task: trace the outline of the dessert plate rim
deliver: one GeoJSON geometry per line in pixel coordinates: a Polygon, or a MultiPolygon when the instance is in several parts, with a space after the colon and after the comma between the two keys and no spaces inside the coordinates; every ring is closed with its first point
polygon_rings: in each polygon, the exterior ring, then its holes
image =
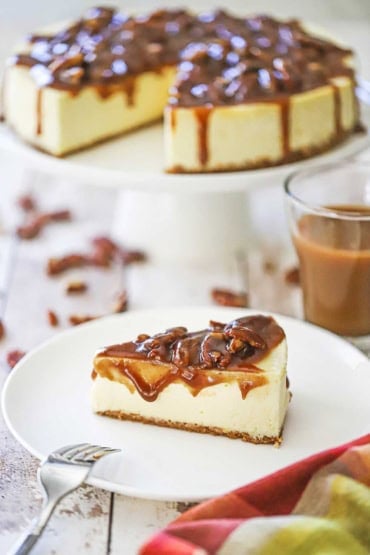
{"type": "Polygon", "coordinates": [[[370,406],[365,397],[370,385],[370,373],[366,356],[345,340],[325,330],[294,318],[255,309],[238,309],[207,306],[186,308],[141,309],[99,319],[60,333],[28,353],[16,366],[7,378],[2,394],[2,408],[5,421],[12,434],[30,453],[41,459],[60,445],[83,441],[99,443],[122,448],[122,452],[100,460],[87,482],[92,485],[130,496],[167,501],[197,501],[219,495],[255,480],[316,452],[353,439],[368,432],[366,424],[370,419],[370,406]],[[124,422],[92,414],[89,404],[90,372],[93,353],[112,336],[112,343],[119,337],[127,341],[139,331],[152,333],[173,325],[206,326],[209,319],[226,321],[250,313],[272,314],[287,332],[288,348],[288,370],[293,396],[286,423],[282,447],[278,449],[271,445],[254,445],[237,440],[164,428],[132,422],[124,422]],[[344,421],[337,423],[339,411],[344,421]],[[187,472],[196,465],[197,473],[187,472]]]}

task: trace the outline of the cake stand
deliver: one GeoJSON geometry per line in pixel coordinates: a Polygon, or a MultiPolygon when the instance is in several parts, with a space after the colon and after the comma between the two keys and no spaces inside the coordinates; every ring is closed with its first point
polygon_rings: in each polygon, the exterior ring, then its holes
{"type": "MultiPolygon", "coordinates": [[[[357,155],[370,145],[368,133],[354,135],[344,143],[328,152],[305,161],[266,169],[225,173],[183,175],[164,173],[163,166],[162,125],[158,124],[137,131],[62,159],[56,158],[38,151],[20,141],[5,125],[0,124],[0,148],[12,152],[30,168],[66,178],[71,184],[81,182],[102,187],[113,187],[119,190],[117,201],[116,215],[112,224],[112,234],[130,248],[142,249],[149,253],[152,260],[182,261],[203,264],[215,263],[233,258],[236,252],[247,247],[252,239],[251,223],[255,217],[251,210],[251,191],[260,191],[264,198],[257,216],[270,233],[274,234],[274,214],[283,217],[283,203],[282,184],[285,177],[292,172],[309,165],[333,162],[357,155]]],[[[370,127],[370,110],[368,106],[362,106],[362,119],[366,126],[370,127]]]]}

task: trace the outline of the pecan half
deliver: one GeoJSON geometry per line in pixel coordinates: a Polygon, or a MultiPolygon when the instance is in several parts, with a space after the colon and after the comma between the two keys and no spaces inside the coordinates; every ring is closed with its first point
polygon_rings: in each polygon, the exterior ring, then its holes
{"type": "Polygon", "coordinates": [[[119,253],[123,263],[126,265],[129,265],[133,263],[143,262],[147,260],[147,256],[144,252],[135,250],[128,250],[121,247],[119,253]]]}
{"type": "Polygon", "coordinates": [[[36,201],[32,195],[30,194],[25,194],[20,196],[17,200],[17,205],[25,212],[31,212],[36,210],[37,209],[37,205],[36,201]]]}
{"type": "Polygon", "coordinates": [[[59,323],[59,319],[55,312],[51,310],[48,310],[47,313],[48,323],[49,321],[50,326],[54,327],[58,326],[59,323]]]}
{"type": "Polygon", "coordinates": [[[117,299],[115,304],[113,308],[113,312],[116,313],[121,313],[127,311],[128,307],[128,298],[127,293],[126,291],[122,291],[117,297],[117,299]]]}
{"type": "Polygon", "coordinates": [[[227,367],[231,360],[231,356],[226,347],[225,335],[221,332],[211,332],[206,335],[201,344],[200,349],[200,359],[206,368],[211,368],[216,366],[227,367]]]}
{"type": "Polygon", "coordinates": [[[11,369],[25,356],[26,352],[21,350],[12,350],[7,353],[6,358],[8,364],[11,369]]]}
{"type": "Polygon", "coordinates": [[[83,293],[87,291],[88,287],[87,283],[83,281],[72,281],[67,284],[67,285],[65,289],[66,293],[69,294],[79,294],[83,293]]]}
{"type": "Polygon", "coordinates": [[[84,255],[76,254],[72,254],[59,258],[50,258],[47,263],[47,267],[46,270],[48,275],[51,276],[57,275],[69,269],[79,268],[86,265],[86,258],[84,255]]]}
{"type": "Polygon", "coordinates": [[[21,226],[19,226],[16,232],[19,237],[23,239],[32,239],[38,236],[44,227],[49,224],[53,222],[57,222],[68,221],[71,219],[71,214],[69,210],[61,210],[57,211],[40,213],[36,215],[27,223],[21,226]]]}
{"type": "Polygon", "coordinates": [[[69,319],[70,324],[76,326],[93,320],[99,318],[99,316],[83,315],[76,315],[74,314],[70,316],[69,319]]]}
{"type": "Polygon", "coordinates": [[[300,272],[298,267],[292,267],[285,272],[285,279],[286,283],[293,285],[300,285],[300,272]]]}
{"type": "Polygon", "coordinates": [[[3,322],[0,318],[0,341],[5,335],[5,327],[3,322]]]}
{"type": "Polygon", "coordinates": [[[247,293],[243,292],[236,292],[231,290],[225,289],[215,288],[211,290],[211,296],[213,301],[217,304],[222,306],[239,307],[248,307],[248,297],[247,293]]]}
{"type": "Polygon", "coordinates": [[[248,344],[257,349],[266,349],[266,344],[263,338],[257,333],[253,330],[245,326],[235,326],[226,327],[224,332],[226,336],[236,340],[241,341],[248,344]]]}

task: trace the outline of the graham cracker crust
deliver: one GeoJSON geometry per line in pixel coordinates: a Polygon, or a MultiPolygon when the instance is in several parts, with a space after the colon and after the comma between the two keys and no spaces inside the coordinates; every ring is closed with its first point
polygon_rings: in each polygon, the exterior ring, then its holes
{"type": "Polygon", "coordinates": [[[131,413],[126,413],[123,411],[109,411],[97,411],[99,415],[111,417],[122,420],[126,420],[138,422],[146,424],[152,424],[163,427],[171,428],[200,433],[205,433],[220,436],[225,436],[231,439],[240,439],[243,441],[255,444],[273,444],[276,446],[280,446],[282,442],[282,429],[280,432],[279,436],[263,436],[259,438],[253,437],[246,433],[235,431],[226,431],[218,427],[214,427],[204,426],[196,424],[182,423],[156,418],[147,418],[131,413]]]}

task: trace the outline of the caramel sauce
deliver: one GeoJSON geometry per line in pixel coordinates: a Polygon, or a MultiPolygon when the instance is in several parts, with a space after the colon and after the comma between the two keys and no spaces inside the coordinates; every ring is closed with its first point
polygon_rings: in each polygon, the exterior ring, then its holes
{"type": "MultiPolygon", "coordinates": [[[[268,16],[237,17],[223,10],[219,10],[198,16],[184,10],[157,10],[145,16],[128,17],[111,8],[97,7],[88,10],[81,19],[52,35],[32,35],[28,40],[29,52],[13,57],[13,63],[29,68],[38,85],[59,88],[77,94],[84,86],[94,86],[104,98],[121,85],[128,91],[129,102],[133,102],[133,82],[126,79],[147,71],[161,72],[161,68],[181,64],[171,91],[170,104],[183,106],[232,105],[255,100],[273,100],[278,97],[308,90],[331,83],[332,76],[345,75],[353,78],[353,72],[345,62],[351,51],[309,34],[297,20],[280,21],[268,16]]],[[[202,158],[206,158],[207,148],[202,148],[202,158]]],[[[205,124],[201,135],[206,137],[205,124]]]]}
{"type": "Polygon", "coordinates": [[[204,388],[223,383],[238,383],[243,399],[251,389],[267,383],[267,378],[256,364],[268,355],[283,339],[285,335],[282,329],[273,318],[259,315],[237,319],[227,324],[211,323],[210,327],[202,331],[188,333],[186,328],[172,328],[154,336],[141,335],[136,341],[110,346],[97,354],[95,361],[95,368],[102,377],[115,380],[115,369],[132,384],[141,396],[147,401],[154,401],[165,387],[174,382],[180,382],[186,385],[192,395],[196,396],[204,388]],[[139,360],[146,361],[142,372],[138,372],[139,360]],[[154,378],[149,378],[144,374],[154,372],[154,378]],[[107,357],[114,359],[107,362],[107,357]]]}
{"type": "Polygon", "coordinates": [[[42,88],[38,88],[37,90],[36,103],[36,135],[41,135],[42,133],[42,102],[43,92],[42,88]]]}
{"type": "MultiPolygon", "coordinates": [[[[360,336],[370,333],[370,220],[341,219],[316,215],[305,215],[298,221],[298,230],[293,237],[294,242],[300,262],[300,273],[303,291],[305,315],[308,320],[341,335],[360,336]]],[[[370,218],[370,207],[351,205],[336,205],[327,207],[335,212],[362,215],[370,218]]]]}
{"type": "Polygon", "coordinates": [[[174,132],[176,130],[177,122],[176,115],[176,111],[172,109],[170,111],[170,116],[171,128],[174,132]]]}
{"type": "Polygon", "coordinates": [[[289,139],[290,129],[290,102],[289,97],[279,100],[281,115],[281,121],[282,137],[282,141],[283,157],[287,157],[290,151],[289,145],[290,143],[289,139]]]}
{"type": "Polygon", "coordinates": [[[334,99],[334,113],[335,127],[336,135],[340,135],[342,131],[341,118],[341,100],[339,87],[334,84],[331,86],[333,87],[334,99]]]}
{"type": "Polygon", "coordinates": [[[213,109],[209,107],[197,107],[195,113],[197,121],[198,127],[198,154],[200,165],[204,166],[207,164],[209,156],[208,139],[208,131],[209,117],[213,109]]]}
{"type": "Polygon", "coordinates": [[[264,385],[268,382],[267,381],[265,377],[266,376],[261,375],[254,377],[253,376],[253,380],[241,381],[239,382],[239,386],[241,393],[243,401],[244,400],[249,392],[253,389],[260,386],[264,385]]]}

